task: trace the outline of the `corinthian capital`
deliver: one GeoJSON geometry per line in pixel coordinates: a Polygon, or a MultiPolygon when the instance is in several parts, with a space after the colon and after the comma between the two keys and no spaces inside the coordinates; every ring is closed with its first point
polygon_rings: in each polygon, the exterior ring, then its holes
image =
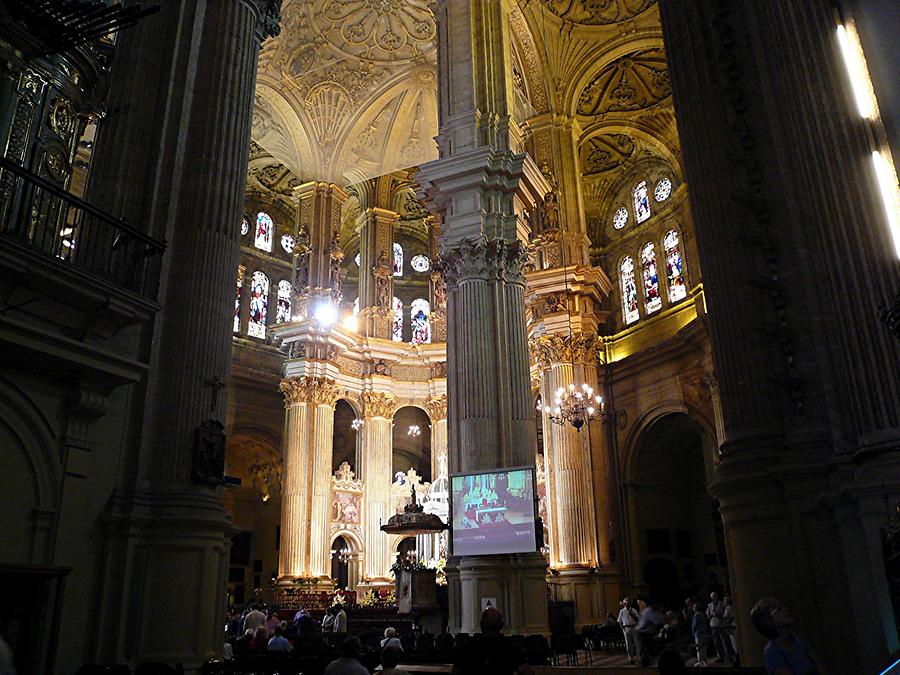
{"type": "Polygon", "coordinates": [[[596,335],[586,334],[581,333],[572,335],[547,335],[530,339],[529,344],[532,359],[543,368],[548,368],[555,364],[568,363],[581,363],[595,366],[598,362],[600,342],[596,335]]]}
{"type": "Polygon", "coordinates": [[[427,411],[432,422],[447,418],[447,399],[446,395],[433,397],[428,399],[425,404],[427,411]]]}
{"type": "Polygon", "coordinates": [[[380,417],[388,419],[392,419],[396,403],[396,399],[393,395],[379,392],[366,391],[361,394],[361,400],[363,409],[364,417],[380,417]]]}
{"type": "Polygon", "coordinates": [[[508,241],[501,239],[478,238],[463,240],[440,256],[439,263],[448,286],[455,287],[462,281],[468,279],[479,279],[490,280],[495,279],[524,284],[524,273],[531,263],[533,253],[529,247],[518,241],[508,241]]]}
{"type": "Polygon", "coordinates": [[[279,388],[285,399],[285,407],[299,403],[308,403],[314,405],[333,405],[340,396],[339,390],[333,382],[320,378],[289,378],[281,381],[279,388]]]}
{"type": "Polygon", "coordinates": [[[257,20],[256,31],[260,41],[270,37],[277,37],[280,33],[280,28],[282,0],[245,0],[253,8],[257,15],[257,20]]]}

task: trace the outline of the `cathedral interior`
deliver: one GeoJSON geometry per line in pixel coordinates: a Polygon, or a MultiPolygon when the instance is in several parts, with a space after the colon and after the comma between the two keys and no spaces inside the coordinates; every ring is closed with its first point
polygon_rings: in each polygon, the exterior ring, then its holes
{"type": "MultiPolygon", "coordinates": [[[[668,609],[715,592],[733,597],[740,665],[761,667],[765,642],[748,617],[759,598],[780,597],[830,673],[880,673],[900,650],[900,218],[895,30],[900,12],[874,0],[708,0],[158,0],[154,3],[81,0],[51,9],[20,0],[1,0],[0,10],[0,429],[1,637],[21,674],[75,673],[83,664],[164,662],[194,668],[223,653],[222,615],[251,604],[322,609],[336,597],[389,610],[404,574],[431,574],[436,632],[476,634],[486,598],[503,613],[506,634],[547,634],[599,625],[627,597],[648,597],[668,609]],[[533,547],[494,555],[454,555],[458,478],[508,470],[527,469],[533,498],[533,547]],[[388,526],[426,514],[434,531],[388,526]],[[81,13],[108,16],[100,30],[81,13]]],[[[465,525],[502,527],[495,494],[484,498],[465,525]]]]}

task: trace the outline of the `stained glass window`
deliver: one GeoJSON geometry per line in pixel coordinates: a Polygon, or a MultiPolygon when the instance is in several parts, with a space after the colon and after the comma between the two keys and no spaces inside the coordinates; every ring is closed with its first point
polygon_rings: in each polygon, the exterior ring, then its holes
{"type": "Polygon", "coordinates": [[[283,323],[290,322],[291,318],[291,283],[286,280],[280,280],[278,286],[277,308],[276,323],[283,323]]]}
{"type": "Polygon", "coordinates": [[[639,319],[639,311],[633,259],[627,256],[622,262],[620,268],[621,283],[622,287],[623,311],[625,324],[628,325],[639,319]]]}
{"type": "Polygon", "coordinates": [[[395,242],[393,245],[393,276],[398,277],[402,277],[403,273],[403,265],[404,259],[403,249],[400,244],[395,242]]]}
{"type": "Polygon", "coordinates": [[[402,341],[403,320],[403,302],[398,298],[394,296],[392,300],[393,314],[392,337],[392,341],[402,341]]]}
{"type": "Polygon", "coordinates": [[[285,252],[289,253],[293,253],[295,246],[295,240],[293,236],[289,235],[283,235],[281,239],[281,245],[285,252]]]}
{"type": "Polygon", "coordinates": [[[411,342],[414,344],[431,343],[430,322],[430,305],[428,301],[424,299],[417,299],[412,301],[411,306],[411,327],[412,337],[411,342]]]}
{"type": "Polygon", "coordinates": [[[233,332],[238,333],[240,332],[240,304],[243,281],[242,269],[238,271],[236,286],[236,295],[234,309],[233,332]]]}
{"type": "Polygon", "coordinates": [[[672,182],[667,176],[658,181],[654,189],[654,197],[657,202],[665,201],[670,195],[672,191],[672,182]]]}
{"type": "Polygon", "coordinates": [[[651,214],[648,190],[646,181],[640,181],[635,187],[633,191],[633,204],[636,222],[641,223],[647,220],[651,214]]]}
{"type": "Polygon", "coordinates": [[[615,229],[621,229],[627,224],[628,218],[628,212],[625,206],[621,206],[615,211],[613,218],[613,225],[615,229]]]}
{"type": "Polygon", "coordinates": [[[272,252],[272,244],[274,224],[272,218],[267,214],[263,212],[259,212],[257,216],[257,220],[255,238],[255,246],[260,249],[268,252],[272,252]]]}
{"type": "Polygon", "coordinates": [[[669,230],[664,237],[664,245],[666,260],[667,281],[669,300],[672,303],[678,302],[687,296],[683,259],[680,250],[680,243],[679,236],[676,230],[669,230]]]}
{"type": "Polygon", "coordinates": [[[248,234],[249,230],[249,222],[246,216],[242,218],[240,232],[242,236],[248,234]]]}
{"type": "Polygon", "coordinates": [[[357,267],[360,267],[361,263],[361,254],[359,253],[357,253],[355,257],[355,262],[357,267]]]}
{"type": "Polygon", "coordinates": [[[642,277],[643,282],[645,307],[648,315],[658,310],[662,307],[662,302],[659,290],[659,281],[655,251],[653,243],[646,243],[641,251],[642,277]]]}
{"type": "Polygon", "coordinates": [[[269,279],[263,272],[257,271],[252,274],[248,332],[248,336],[264,339],[266,335],[266,331],[269,285],[269,279]]]}
{"type": "Polygon", "coordinates": [[[419,254],[411,258],[410,264],[413,270],[420,273],[429,271],[431,267],[429,258],[425,255],[419,254]]]}

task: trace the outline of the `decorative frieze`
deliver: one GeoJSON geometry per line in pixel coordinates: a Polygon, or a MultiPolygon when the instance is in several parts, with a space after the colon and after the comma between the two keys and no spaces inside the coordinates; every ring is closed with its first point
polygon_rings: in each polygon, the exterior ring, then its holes
{"type": "Polygon", "coordinates": [[[283,393],[285,400],[285,407],[295,404],[306,403],[317,405],[334,405],[341,394],[334,383],[323,378],[289,378],[281,381],[278,389],[283,393]]]}
{"type": "Polygon", "coordinates": [[[499,280],[524,284],[524,275],[531,264],[533,254],[532,250],[521,242],[480,237],[463,240],[440,256],[440,263],[444,278],[449,288],[456,288],[460,282],[468,279],[499,280]]]}
{"type": "Polygon", "coordinates": [[[532,359],[543,368],[548,368],[555,364],[566,363],[579,363],[596,365],[600,356],[600,342],[597,335],[580,333],[568,335],[547,335],[530,339],[529,344],[532,359]]]}
{"type": "Polygon", "coordinates": [[[360,397],[365,418],[376,417],[380,417],[392,420],[396,405],[396,398],[391,394],[379,392],[366,391],[362,393],[360,397]]]}
{"type": "Polygon", "coordinates": [[[415,382],[424,382],[430,379],[431,375],[431,370],[430,366],[394,365],[391,370],[391,375],[395,380],[415,382]]]}

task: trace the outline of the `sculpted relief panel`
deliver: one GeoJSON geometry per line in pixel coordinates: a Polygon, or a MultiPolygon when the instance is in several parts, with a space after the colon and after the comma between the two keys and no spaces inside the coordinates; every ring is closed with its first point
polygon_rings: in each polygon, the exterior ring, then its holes
{"type": "Polygon", "coordinates": [[[653,4],[655,0],[543,0],[544,5],[558,17],[575,23],[587,25],[606,25],[633,18],[646,10],[653,4]]]}
{"type": "Polygon", "coordinates": [[[665,55],[662,49],[646,49],[618,58],[607,66],[589,82],[579,96],[576,107],[577,114],[585,116],[595,116],[610,112],[625,112],[641,110],[652,107],[664,100],[671,94],[671,85],[665,55]]]}

